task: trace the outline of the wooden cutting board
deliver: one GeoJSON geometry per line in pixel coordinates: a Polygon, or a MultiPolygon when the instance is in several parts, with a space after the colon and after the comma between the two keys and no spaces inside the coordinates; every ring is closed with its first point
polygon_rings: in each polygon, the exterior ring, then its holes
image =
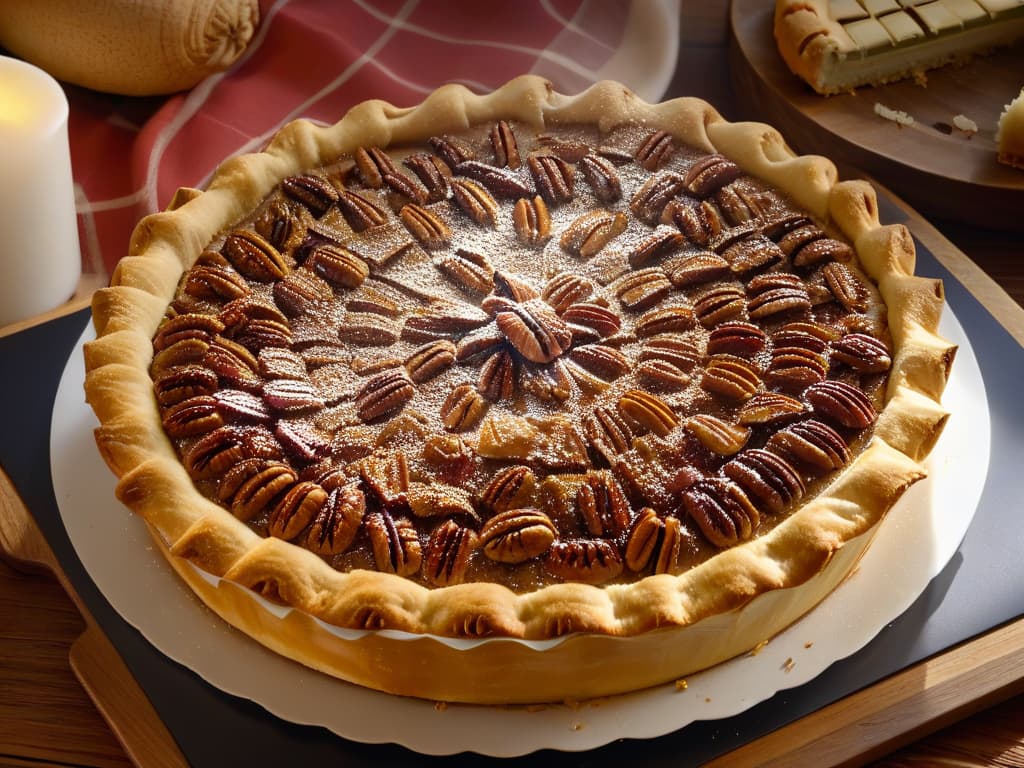
{"type": "Polygon", "coordinates": [[[778,53],[772,33],[773,4],[758,0],[734,0],[731,7],[730,69],[737,100],[745,114],[775,125],[799,153],[822,153],[837,161],[858,167],[880,180],[921,213],[976,225],[1019,232],[1024,231],[1024,171],[997,163],[995,137],[998,119],[1004,107],[1024,87],[1024,43],[975,59],[963,66],[951,66],[927,72],[926,84],[908,80],[875,88],[861,88],[852,93],[822,97],[789,71],[778,53]],[[876,102],[912,115],[914,124],[904,127],[874,114],[876,102]],[[968,134],[951,127],[955,115],[965,114],[979,125],[978,133],[968,134]]]}

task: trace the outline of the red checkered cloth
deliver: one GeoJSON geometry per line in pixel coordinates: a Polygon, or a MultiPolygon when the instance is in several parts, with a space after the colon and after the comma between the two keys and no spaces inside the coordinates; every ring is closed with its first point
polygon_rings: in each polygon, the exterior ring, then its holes
{"type": "Polygon", "coordinates": [[[493,3],[476,0],[355,0],[349,3],[314,0],[261,0],[261,24],[244,55],[227,71],[207,78],[188,92],[160,98],[114,97],[68,86],[71,114],[69,130],[85,271],[108,274],[127,249],[131,231],[141,217],[166,207],[178,187],[201,187],[224,158],[261,149],[281,125],[300,116],[327,123],[337,121],[352,105],[372,97],[402,106],[413,105],[443,83],[460,83],[484,93],[525,72],[549,78],[560,92],[575,93],[602,78],[620,79],[647,99],[659,99],[667,84],[677,50],[677,0],[576,0],[519,0],[493,3]]]}

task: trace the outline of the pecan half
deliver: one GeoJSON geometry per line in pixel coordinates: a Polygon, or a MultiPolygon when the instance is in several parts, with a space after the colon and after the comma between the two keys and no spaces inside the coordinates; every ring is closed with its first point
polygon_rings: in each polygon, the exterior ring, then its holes
{"type": "Polygon", "coordinates": [[[760,523],[759,512],[742,489],[733,482],[722,478],[710,477],[698,481],[685,490],[681,496],[682,506],[712,544],[724,548],[733,546],[750,538],[760,523]]]}
{"type": "Polygon", "coordinates": [[[677,304],[670,306],[649,310],[638,317],[634,329],[637,336],[644,338],[666,333],[688,331],[696,325],[695,313],[691,307],[677,304]]]}
{"type": "Polygon", "coordinates": [[[352,483],[333,488],[314,519],[305,540],[305,545],[314,553],[327,556],[342,553],[350,547],[363,521],[366,509],[365,496],[356,484],[352,483]]]}
{"type": "MultiPolygon", "coordinates": [[[[812,266],[825,261],[840,262],[850,262],[854,257],[854,249],[849,245],[841,241],[826,237],[821,237],[806,243],[791,255],[794,266],[801,267],[812,266]]],[[[788,237],[788,234],[779,245],[788,237]]]]}
{"type": "Polygon", "coordinates": [[[675,225],[693,243],[700,246],[705,246],[720,234],[723,228],[721,217],[716,207],[708,201],[702,201],[696,204],[689,200],[674,200],[665,207],[660,218],[661,223],[675,225]]]}
{"type": "Polygon", "coordinates": [[[806,389],[804,396],[814,412],[823,418],[848,428],[857,429],[864,429],[874,423],[877,414],[867,395],[860,389],[844,382],[830,380],[813,384],[806,389]]]}
{"type": "Polygon", "coordinates": [[[411,522],[404,518],[395,519],[387,511],[366,516],[364,524],[370,539],[376,565],[379,571],[408,577],[416,574],[420,569],[422,558],[422,548],[415,528],[411,522]]]}
{"type": "Polygon", "coordinates": [[[626,532],[631,522],[631,512],[628,500],[612,474],[607,471],[590,471],[576,492],[576,506],[588,531],[592,536],[614,538],[626,532]]]}
{"type": "Polygon", "coordinates": [[[249,292],[249,286],[235,271],[221,267],[213,266],[196,266],[186,274],[184,290],[189,295],[199,299],[214,301],[228,301],[242,297],[249,292]]]}
{"type": "Polygon", "coordinates": [[[749,497],[760,502],[759,508],[777,514],[804,495],[805,487],[801,477],[791,465],[778,455],[762,449],[750,449],[741,453],[723,466],[722,472],[743,489],[749,497]]]}
{"type": "Polygon", "coordinates": [[[473,152],[467,145],[460,140],[449,135],[429,137],[428,143],[431,148],[449,167],[454,168],[461,163],[473,158],[473,152]]]}
{"type": "Polygon", "coordinates": [[[237,463],[247,458],[268,459],[280,457],[280,448],[272,434],[264,427],[228,425],[212,431],[201,437],[188,449],[183,458],[184,466],[191,477],[198,480],[211,479],[222,475],[237,463]]]}
{"type": "Polygon", "coordinates": [[[490,559],[498,562],[516,564],[535,558],[545,553],[554,542],[557,532],[554,525],[545,513],[539,510],[530,508],[511,508],[498,513],[486,522],[481,530],[480,541],[484,554],[490,559]]]}
{"type": "Polygon", "coordinates": [[[743,402],[754,396],[762,385],[760,373],[750,361],[729,355],[717,355],[710,357],[699,385],[707,391],[727,399],[743,402]]]}
{"type": "Polygon", "coordinates": [[[741,169],[729,159],[719,154],[709,154],[696,161],[688,170],[685,177],[685,187],[694,197],[703,198],[707,197],[726,185],[737,179],[742,173],[741,169]]]}
{"type": "Polygon", "coordinates": [[[473,472],[475,467],[475,453],[460,436],[447,434],[435,434],[426,438],[422,454],[424,461],[436,469],[438,478],[449,484],[459,485],[466,481],[473,472]]]}
{"type": "Polygon", "coordinates": [[[488,485],[481,493],[480,500],[484,507],[492,512],[503,512],[507,510],[517,508],[528,502],[534,492],[536,485],[536,478],[533,472],[529,467],[522,465],[515,465],[502,470],[492,478],[488,485]]]}
{"type": "Polygon", "coordinates": [[[180,438],[201,435],[223,426],[225,422],[223,417],[219,411],[217,399],[210,395],[199,395],[178,402],[163,412],[161,421],[165,431],[171,438],[180,438]]]}
{"type": "Polygon", "coordinates": [[[640,362],[655,360],[668,362],[684,372],[690,372],[697,363],[701,361],[702,355],[695,345],[685,336],[673,333],[656,335],[645,340],[638,356],[640,362]]]}
{"type": "Polygon", "coordinates": [[[273,506],[281,495],[297,482],[297,476],[289,466],[279,461],[252,458],[240,461],[232,466],[225,474],[218,486],[217,494],[220,501],[227,505],[234,516],[243,521],[249,521],[265,509],[273,506]]]}
{"type": "Polygon", "coordinates": [[[497,223],[498,209],[498,203],[494,198],[483,186],[467,179],[452,179],[451,184],[452,197],[457,206],[479,226],[495,227],[497,223]]]}
{"type": "Polygon", "coordinates": [[[422,569],[425,580],[432,585],[442,587],[461,583],[465,577],[471,555],[477,544],[477,535],[471,529],[461,526],[453,520],[446,520],[431,533],[424,551],[422,569]]]}
{"type": "Polygon", "coordinates": [[[429,250],[436,250],[448,246],[451,236],[451,231],[445,222],[432,210],[423,206],[410,202],[399,211],[399,217],[410,233],[423,247],[429,250]]]}
{"type": "Polygon", "coordinates": [[[493,286],[494,268],[490,261],[485,255],[463,248],[457,248],[453,254],[448,254],[440,258],[436,263],[438,268],[459,286],[470,292],[487,293],[491,291],[493,286]]]}
{"type": "Polygon", "coordinates": [[[677,391],[685,389],[691,381],[691,376],[673,364],[664,360],[650,359],[639,363],[635,369],[638,382],[652,389],[664,391],[677,391]]]}
{"type": "Polygon", "coordinates": [[[815,419],[808,419],[788,426],[772,435],[766,443],[766,449],[794,463],[813,474],[818,475],[842,468],[850,461],[851,455],[845,440],[831,426],[815,419]]]}
{"type": "Polygon", "coordinates": [[[685,238],[678,231],[665,227],[658,227],[655,231],[635,245],[628,253],[627,259],[632,268],[640,268],[674,252],[685,244],[685,238]]]}
{"type": "Polygon", "coordinates": [[[427,340],[442,336],[465,333],[481,327],[489,322],[490,317],[478,307],[467,303],[438,302],[427,312],[408,316],[405,320],[402,331],[402,338],[408,340],[427,340]]]}
{"type": "Polygon", "coordinates": [[[555,206],[572,201],[574,190],[574,175],[573,168],[565,161],[554,155],[547,155],[533,154],[528,157],[527,164],[536,185],[538,194],[550,205],[555,206]]]}
{"type": "Polygon", "coordinates": [[[238,272],[251,280],[258,282],[271,282],[282,278],[289,272],[289,267],[281,253],[268,241],[254,231],[244,230],[235,230],[227,235],[221,248],[221,252],[238,272]]]}
{"type": "Polygon", "coordinates": [[[595,409],[592,414],[585,418],[583,424],[584,431],[590,447],[593,452],[603,459],[608,466],[612,466],[619,455],[630,449],[634,433],[629,424],[616,410],[602,406],[595,409]]]}
{"type": "Polygon", "coordinates": [[[804,404],[800,401],[783,393],[766,391],[757,394],[741,406],[737,415],[738,423],[751,426],[775,424],[779,422],[802,414],[805,410],[804,404]]]}
{"type": "MultiPolygon", "coordinates": [[[[524,302],[534,299],[539,298],[539,294],[535,288],[520,277],[510,272],[498,269],[494,274],[494,296],[510,299],[514,302],[524,302]]],[[[503,305],[501,309],[507,308],[503,305]]]]}
{"type": "Polygon", "coordinates": [[[320,512],[328,498],[328,493],[319,484],[305,480],[294,484],[283,496],[277,504],[268,521],[268,531],[271,536],[287,540],[293,540],[305,529],[320,512]]]}
{"type": "Polygon", "coordinates": [[[745,294],[739,287],[729,284],[722,284],[707,290],[694,301],[694,311],[701,324],[706,328],[710,329],[722,323],[733,321],[745,321],[747,317],[747,303],[745,294]]]}
{"type": "Polygon", "coordinates": [[[416,391],[415,386],[404,369],[393,369],[378,374],[370,378],[356,394],[356,411],[361,420],[368,422],[399,410],[412,399],[416,391]]]}
{"type": "Polygon", "coordinates": [[[342,215],[351,228],[356,232],[362,232],[370,228],[384,224],[387,220],[387,216],[383,208],[365,196],[350,190],[344,190],[339,193],[337,206],[342,215]]]}
{"type": "Polygon", "coordinates": [[[385,175],[397,173],[397,169],[394,165],[388,153],[378,147],[357,147],[352,155],[362,181],[368,186],[375,189],[383,186],[385,175]]]}
{"type": "Polygon", "coordinates": [[[806,286],[801,278],[791,273],[781,272],[761,274],[751,279],[747,285],[748,297],[748,313],[751,318],[762,319],[784,313],[802,313],[810,310],[811,304],[806,286]]]}
{"type": "Polygon", "coordinates": [[[675,151],[675,145],[671,135],[662,130],[657,130],[646,136],[634,153],[635,160],[648,171],[654,172],[671,158],[675,151]]]}
{"type": "Polygon", "coordinates": [[[338,199],[338,192],[325,178],[311,174],[287,177],[281,183],[282,192],[289,198],[305,206],[316,219],[322,217],[338,199]]]}
{"type": "Polygon", "coordinates": [[[496,196],[507,199],[514,199],[534,195],[534,190],[515,173],[505,168],[490,165],[473,160],[467,160],[453,167],[456,173],[464,175],[480,183],[496,196]]]}
{"type": "Polygon", "coordinates": [[[761,328],[753,324],[742,322],[727,322],[716,327],[709,333],[707,348],[708,354],[727,354],[750,359],[763,351],[767,343],[767,336],[761,328]]]}
{"type": "Polygon", "coordinates": [[[650,226],[657,224],[661,219],[668,205],[684,188],[684,179],[680,174],[672,172],[663,172],[649,177],[634,194],[630,200],[629,205],[630,209],[639,220],[650,226]]]}
{"type": "Polygon", "coordinates": [[[551,223],[549,209],[541,196],[537,195],[531,199],[523,197],[516,201],[512,213],[513,223],[518,240],[524,245],[539,246],[546,242],[550,237],[551,223]]]}
{"type": "Polygon", "coordinates": [[[604,203],[610,203],[619,200],[622,195],[621,181],[614,165],[607,159],[596,154],[588,153],[579,160],[579,167],[595,196],[604,203]]]}
{"type": "Polygon", "coordinates": [[[169,370],[155,378],[154,387],[157,399],[161,406],[167,407],[194,397],[204,395],[211,395],[218,390],[218,378],[216,373],[204,367],[196,365],[186,365],[169,370]]]}
{"type": "Polygon", "coordinates": [[[629,359],[621,351],[603,344],[585,344],[573,349],[569,354],[569,358],[576,364],[585,370],[607,381],[612,381],[629,373],[631,367],[629,359]]]}
{"type": "Polygon", "coordinates": [[[439,339],[425,344],[413,351],[405,361],[406,369],[411,380],[416,383],[422,383],[435,377],[452,366],[456,361],[456,349],[453,343],[444,339],[439,339]]]}
{"type": "Polygon", "coordinates": [[[562,249],[569,253],[587,259],[591,258],[601,251],[609,242],[624,231],[628,222],[626,216],[620,212],[613,212],[599,209],[588,212],[574,219],[564,230],[559,242],[562,249]]]}
{"type": "Polygon", "coordinates": [[[719,252],[729,264],[733,272],[739,275],[743,275],[756,271],[764,271],[774,266],[783,260],[784,255],[780,248],[772,241],[759,233],[753,233],[724,247],[719,252]]]}
{"type": "Polygon", "coordinates": [[[631,272],[617,282],[615,290],[617,296],[624,306],[633,311],[643,311],[649,309],[664,299],[672,289],[672,284],[663,271],[655,267],[631,272]]]}
{"type": "Polygon", "coordinates": [[[162,323],[153,340],[153,348],[157,351],[161,351],[180,341],[187,339],[197,339],[208,343],[213,337],[225,330],[225,325],[218,318],[203,314],[189,313],[175,316],[162,323]]]}
{"type": "Polygon", "coordinates": [[[624,416],[644,429],[652,432],[661,437],[668,435],[679,423],[679,419],[669,406],[657,395],[642,390],[632,389],[623,394],[618,401],[618,409],[624,416]]]}
{"type": "Polygon", "coordinates": [[[673,285],[681,288],[717,280],[729,274],[731,270],[728,262],[719,255],[709,251],[705,251],[680,259],[673,259],[670,263],[665,265],[665,269],[673,285]]]}
{"type": "Polygon", "coordinates": [[[325,403],[314,388],[311,383],[305,380],[287,379],[266,381],[263,386],[263,399],[270,408],[277,412],[290,413],[299,413],[325,407],[325,403]]]}
{"type": "Polygon", "coordinates": [[[490,130],[490,140],[494,152],[496,164],[500,166],[505,166],[514,170],[521,167],[521,159],[515,134],[510,125],[505,120],[498,120],[490,130]]]}
{"type": "Polygon", "coordinates": [[[554,312],[548,304],[538,298],[521,304],[516,304],[506,311],[498,312],[495,318],[499,330],[505,335],[509,342],[523,357],[532,362],[543,363],[550,362],[567,350],[572,342],[572,334],[565,322],[554,312]]]}
{"type": "Polygon", "coordinates": [[[592,280],[572,272],[561,272],[550,279],[543,289],[541,296],[547,302],[560,314],[573,304],[586,301],[597,291],[597,287],[592,280]]]}
{"type": "Polygon", "coordinates": [[[333,298],[333,291],[328,283],[312,271],[305,269],[292,270],[284,279],[274,283],[273,294],[275,302],[285,314],[294,317],[307,313],[315,312],[318,306],[324,305],[333,298]]]}
{"type": "Polygon", "coordinates": [[[651,507],[645,507],[638,514],[633,523],[628,536],[624,556],[626,567],[635,572],[641,572],[651,567],[654,573],[673,573],[681,547],[681,527],[678,518],[671,515],[661,519],[651,507]]]}
{"type": "Polygon", "coordinates": [[[869,292],[863,280],[851,269],[844,264],[835,262],[824,265],[821,271],[826,283],[838,302],[849,312],[864,312],[867,308],[870,296],[869,292]]]}
{"type": "Polygon", "coordinates": [[[745,445],[750,436],[751,431],[748,427],[732,423],[707,414],[698,414],[688,419],[685,423],[686,428],[708,449],[719,456],[730,456],[739,452],[745,445]]]}
{"type": "Polygon", "coordinates": [[[449,190],[449,180],[451,176],[451,171],[447,164],[439,157],[425,153],[416,153],[405,158],[402,163],[415,174],[427,191],[426,202],[438,202],[447,198],[449,190]]]}
{"type": "Polygon", "coordinates": [[[487,401],[478,393],[472,384],[461,384],[454,388],[441,406],[440,415],[445,428],[454,432],[465,431],[475,426],[483,416],[487,408],[487,401]]]}
{"type": "Polygon", "coordinates": [[[499,349],[486,360],[480,368],[476,388],[483,397],[491,402],[497,402],[504,399],[510,399],[514,396],[516,389],[517,362],[508,349],[499,349]]]}
{"type": "Polygon", "coordinates": [[[890,369],[892,362],[891,354],[885,342],[872,336],[861,333],[849,333],[832,343],[831,360],[844,364],[861,373],[880,373],[890,369]]]}
{"type": "Polygon", "coordinates": [[[307,262],[312,271],[329,282],[343,288],[352,289],[360,287],[369,274],[369,266],[361,257],[341,246],[329,244],[325,244],[314,249],[310,255],[307,262]]]}
{"type": "Polygon", "coordinates": [[[348,312],[339,324],[337,334],[338,339],[347,344],[362,346],[390,346],[396,343],[400,336],[400,331],[395,321],[377,314],[364,312],[348,312]]]}
{"type": "MultiPolygon", "coordinates": [[[[621,326],[621,318],[614,312],[606,307],[599,304],[587,302],[573,303],[561,313],[561,318],[567,323],[577,328],[581,327],[590,331],[599,338],[606,338],[613,335],[619,331],[621,326]]],[[[576,334],[574,328],[574,339],[576,334]]]]}
{"type": "Polygon", "coordinates": [[[600,584],[615,578],[621,574],[624,564],[620,553],[613,543],[604,539],[591,540],[580,539],[576,540],[560,540],[551,545],[544,563],[548,571],[564,580],[592,584],[600,584]]]}

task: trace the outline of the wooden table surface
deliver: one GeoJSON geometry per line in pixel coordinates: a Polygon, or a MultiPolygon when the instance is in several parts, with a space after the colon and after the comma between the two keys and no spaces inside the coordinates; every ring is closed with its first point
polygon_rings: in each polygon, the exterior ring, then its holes
{"type": "MultiPolygon", "coordinates": [[[[44,765],[117,767],[132,764],[72,672],[68,658],[70,646],[86,626],[57,581],[47,574],[25,572],[0,559],[0,766],[37,766],[44,765]]],[[[1024,768],[1024,694],[976,713],[896,751],[874,764],[881,766],[1012,766],[1024,768]]],[[[695,94],[712,100],[727,116],[748,117],[732,100],[724,52],[728,38],[726,2],[697,3],[684,0],[679,73],[670,92],[695,94]]],[[[1021,237],[934,219],[930,223],[999,284],[1019,304],[1024,307],[1024,248],[1021,237]]],[[[96,285],[95,277],[84,281],[78,303],[67,306],[64,312],[78,307],[96,285]]]]}

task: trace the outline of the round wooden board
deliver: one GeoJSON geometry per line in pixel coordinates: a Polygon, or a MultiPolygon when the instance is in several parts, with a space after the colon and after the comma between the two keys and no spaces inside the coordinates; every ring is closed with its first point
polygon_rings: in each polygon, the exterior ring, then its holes
{"type": "Polygon", "coordinates": [[[951,66],[927,72],[927,85],[909,80],[824,98],[790,72],[778,52],[772,32],[773,4],[758,0],[734,0],[731,9],[730,69],[738,103],[747,112],[778,127],[798,152],[822,154],[869,172],[923,213],[986,227],[1024,231],[1024,172],[997,163],[995,136],[999,115],[1024,84],[1024,43],[975,59],[963,66],[951,66]],[[874,114],[876,102],[914,116],[914,125],[904,127],[874,114]],[[978,123],[978,133],[944,132],[937,125],[951,126],[955,115],[963,114],[978,123]]]}

